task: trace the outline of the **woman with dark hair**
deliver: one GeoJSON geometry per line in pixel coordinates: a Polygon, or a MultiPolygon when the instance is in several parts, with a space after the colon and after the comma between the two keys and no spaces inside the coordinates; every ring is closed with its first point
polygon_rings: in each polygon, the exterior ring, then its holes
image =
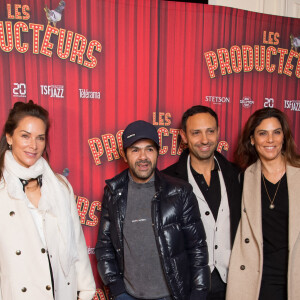
{"type": "Polygon", "coordinates": [[[30,100],[29,103],[17,102],[10,111],[0,141],[0,201],[1,205],[0,216],[0,275],[0,300],[32,299],[45,300],[91,300],[95,292],[95,285],[83,234],[79,220],[72,188],[64,176],[54,174],[48,163],[48,143],[49,121],[48,112],[43,108],[30,100]]]}
{"type": "Polygon", "coordinates": [[[295,143],[285,114],[276,108],[265,108],[256,111],[248,120],[241,135],[236,152],[237,161],[245,168],[242,202],[242,215],[231,256],[227,287],[226,300],[287,300],[300,300],[300,294],[300,166],[300,156],[296,151],[295,143]]]}

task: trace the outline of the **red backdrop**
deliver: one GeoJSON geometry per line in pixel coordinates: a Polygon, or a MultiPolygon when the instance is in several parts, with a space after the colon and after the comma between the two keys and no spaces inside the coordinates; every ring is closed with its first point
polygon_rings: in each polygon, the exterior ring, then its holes
{"type": "Polygon", "coordinates": [[[52,22],[49,27],[44,6],[55,9],[60,1],[7,0],[0,3],[0,63],[2,67],[0,78],[0,126],[4,124],[8,111],[16,101],[25,101],[32,99],[50,111],[52,124],[50,135],[51,152],[50,160],[55,171],[65,174],[73,186],[98,289],[95,299],[104,297],[103,288],[97,272],[94,254],[105,178],[110,178],[126,167],[119,155],[121,133],[126,125],[135,120],[141,119],[154,123],[159,131],[162,146],[159,168],[163,168],[177,160],[180,152],[178,141],[178,130],[182,113],[192,105],[201,104],[212,107],[220,116],[221,142],[219,150],[230,159],[238,136],[245,122],[254,111],[265,106],[273,106],[285,111],[289,118],[296,142],[299,146],[300,104],[300,61],[298,52],[292,48],[291,36],[300,37],[300,20],[260,14],[228,8],[198,4],[150,0],[114,0],[67,1],[61,20],[54,29],[52,22]]]}

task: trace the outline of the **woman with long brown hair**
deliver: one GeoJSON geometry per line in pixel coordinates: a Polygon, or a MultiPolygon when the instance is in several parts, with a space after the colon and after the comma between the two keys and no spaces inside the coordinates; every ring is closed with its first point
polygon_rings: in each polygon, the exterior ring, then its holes
{"type": "Polygon", "coordinates": [[[0,215],[0,254],[0,300],[34,299],[45,300],[91,300],[95,291],[95,285],[84,238],[78,216],[72,187],[64,177],[54,173],[48,163],[48,147],[49,119],[48,112],[43,108],[30,100],[29,103],[16,102],[10,112],[0,140],[0,202],[1,206],[0,215]]]}
{"type": "Polygon", "coordinates": [[[296,150],[295,143],[285,114],[276,108],[265,108],[256,111],[248,120],[241,135],[236,152],[237,160],[241,167],[247,168],[244,174],[244,178],[242,202],[242,214],[230,261],[227,289],[227,300],[287,300],[300,300],[300,198],[300,157],[296,150]]]}

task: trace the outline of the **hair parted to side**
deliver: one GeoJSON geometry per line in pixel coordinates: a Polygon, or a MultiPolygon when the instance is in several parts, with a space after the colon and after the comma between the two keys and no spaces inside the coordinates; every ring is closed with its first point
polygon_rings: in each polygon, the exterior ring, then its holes
{"type": "Polygon", "coordinates": [[[4,160],[5,153],[9,148],[6,138],[6,134],[13,135],[14,131],[18,126],[19,122],[24,118],[29,116],[34,117],[41,119],[44,123],[46,128],[45,137],[45,149],[43,155],[46,160],[49,161],[49,157],[48,153],[49,147],[49,134],[48,136],[50,126],[49,115],[48,111],[39,105],[35,104],[31,99],[28,103],[20,102],[16,102],[13,107],[10,111],[7,119],[4,126],[2,134],[0,140],[0,180],[3,176],[4,160]]]}
{"type": "Polygon", "coordinates": [[[213,111],[210,107],[199,105],[197,105],[190,108],[183,114],[181,122],[181,127],[184,132],[186,132],[186,127],[187,119],[192,116],[196,114],[203,113],[208,113],[215,118],[217,127],[218,127],[218,117],[214,110],[213,111]]]}
{"type": "Polygon", "coordinates": [[[244,169],[256,162],[259,158],[257,153],[255,147],[251,145],[250,137],[254,135],[254,132],[257,126],[259,126],[263,120],[270,118],[277,118],[281,125],[283,132],[284,137],[284,141],[282,147],[282,153],[286,159],[287,163],[295,167],[300,167],[300,156],[296,149],[296,145],[288,122],[287,116],[277,108],[263,108],[256,111],[250,116],[243,129],[242,133],[239,138],[237,148],[234,155],[236,161],[240,167],[244,169]]]}

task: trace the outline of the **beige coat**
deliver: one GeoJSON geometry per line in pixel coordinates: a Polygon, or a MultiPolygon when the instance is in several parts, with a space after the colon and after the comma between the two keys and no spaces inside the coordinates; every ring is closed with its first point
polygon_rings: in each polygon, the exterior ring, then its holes
{"type": "MultiPolygon", "coordinates": [[[[242,214],[231,256],[229,269],[226,300],[257,300],[259,296],[263,265],[263,244],[262,227],[261,204],[261,164],[260,161],[250,166],[245,172],[242,202],[242,214]]],[[[300,300],[300,168],[287,166],[286,172],[287,178],[289,201],[289,252],[288,275],[288,300],[300,300]]]]}
{"type": "MultiPolygon", "coordinates": [[[[3,179],[0,183],[0,291],[0,300],[53,300],[51,281],[48,258],[32,217],[30,212],[24,200],[10,198],[7,192],[3,179]]],[[[58,230],[56,218],[49,213],[45,213],[44,217],[45,227],[45,234],[47,241],[55,283],[55,300],[77,300],[77,290],[81,300],[91,300],[95,292],[95,284],[86,247],[85,241],[79,220],[75,200],[70,202],[70,212],[72,216],[75,228],[75,235],[79,259],[72,265],[68,276],[65,276],[59,262],[58,253],[58,230]]],[[[70,188],[71,200],[74,197],[71,186],[70,188]]],[[[62,188],[67,188],[62,183],[62,188]]]]}

